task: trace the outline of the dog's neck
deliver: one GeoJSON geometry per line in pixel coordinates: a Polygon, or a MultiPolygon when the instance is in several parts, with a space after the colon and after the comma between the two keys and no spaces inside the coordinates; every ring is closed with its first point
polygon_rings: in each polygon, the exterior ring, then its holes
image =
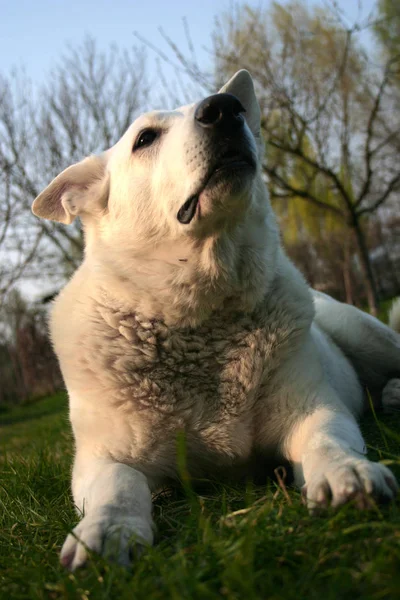
{"type": "Polygon", "coordinates": [[[275,275],[279,245],[279,238],[273,213],[268,210],[260,221],[260,215],[254,215],[251,227],[241,225],[229,232],[225,231],[201,240],[184,242],[167,246],[157,246],[145,255],[121,261],[103,253],[101,259],[92,264],[92,273],[96,273],[96,281],[101,290],[103,301],[123,311],[139,313],[148,318],[157,318],[172,326],[194,327],[206,320],[214,311],[223,309],[236,311],[251,312],[266,294],[275,275]]]}

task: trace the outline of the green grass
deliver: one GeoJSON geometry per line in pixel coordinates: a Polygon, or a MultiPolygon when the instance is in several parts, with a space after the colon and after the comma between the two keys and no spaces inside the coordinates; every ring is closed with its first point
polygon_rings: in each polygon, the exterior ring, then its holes
{"type": "MultiPolygon", "coordinates": [[[[71,574],[63,570],[58,561],[59,551],[68,530],[77,522],[69,492],[69,475],[72,458],[72,440],[69,432],[65,395],[59,394],[0,415],[1,484],[0,489],[0,598],[16,600],[41,598],[124,599],[205,599],[214,598],[241,599],[276,599],[339,600],[363,598],[390,599],[400,598],[400,503],[379,507],[362,514],[350,505],[319,519],[309,516],[296,490],[283,490],[273,482],[264,487],[234,487],[211,485],[198,496],[176,491],[155,498],[155,518],[158,528],[157,543],[135,565],[130,573],[95,556],[85,570],[71,574]]],[[[370,414],[362,423],[374,459],[388,460],[399,477],[400,475],[400,425],[400,415],[380,415],[378,424],[370,414]]]]}

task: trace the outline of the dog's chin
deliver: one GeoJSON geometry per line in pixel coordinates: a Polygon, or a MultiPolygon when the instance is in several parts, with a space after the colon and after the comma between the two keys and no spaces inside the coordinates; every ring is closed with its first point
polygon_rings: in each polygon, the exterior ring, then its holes
{"type": "Polygon", "coordinates": [[[198,209],[200,218],[205,215],[221,208],[227,213],[232,209],[238,208],[236,203],[243,202],[246,196],[246,192],[250,190],[254,179],[255,171],[250,165],[242,165],[232,168],[225,167],[216,171],[212,176],[205,187],[199,195],[199,205],[198,209]]]}
{"type": "Polygon", "coordinates": [[[200,188],[197,193],[193,194],[182,206],[177,215],[178,220],[183,224],[187,224],[197,221],[201,221],[208,216],[215,215],[218,213],[227,217],[230,212],[236,211],[240,208],[240,204],[246,204],[245,201],[250,192],[256,171],[255,165],[247,161],[236,161],[229,164],[221,165],[214,170],[205,183],[200,188]]]}
{"type": "Polygon", "coordinates": [[[200,200],[204,195],[213,197],[215,195],[221,198],[235,196],[239,194],[246,189],[253,180],[255,175],[255,167],[250,163],[243,161],[238,161],[231,164],[224,165],[216,169],[208,181],[204,189],[200,194],[200,200]]]}

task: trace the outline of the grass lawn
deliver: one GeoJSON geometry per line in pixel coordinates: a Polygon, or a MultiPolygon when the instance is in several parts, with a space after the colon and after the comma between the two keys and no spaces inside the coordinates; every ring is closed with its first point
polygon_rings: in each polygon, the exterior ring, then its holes
{"type": "MultiPolygon", "coordinates": [[[[294,490],[287,492],[272,482],[263,488],[235,487],[212,485],[200,495],[174,491],[169,497],[161,496],[155,499],[155,518],[158,528],[157,545],[138,561],[130,573],[95,556],[85,570],[71,574],[63,570],[58,561],[59,550],[66,534],[77,521],[69,494],[69,475],[72,458],[72,441],[68,426],[66,396],[61,393],[22,408],[0,413],[0,504],[0,598],[15,600],[40,598],[103,599],[187,599],[191,598],[264,599],[390,599],[400,598],[400,502],[363,513],[350,506],[321,518],[310,517],[301,502],[300,494],[294,490]]],[[[372,458],[389,461],[400,479],[400,414],[380,416],[377,424],[371,414],[364,419],[363,425],[372,458]]]]}

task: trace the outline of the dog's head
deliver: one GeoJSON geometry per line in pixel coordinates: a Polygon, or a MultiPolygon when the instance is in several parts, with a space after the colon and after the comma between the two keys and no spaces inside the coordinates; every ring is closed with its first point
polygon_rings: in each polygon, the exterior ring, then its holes
{"type": "Polygon", "coordinates": [[[89,233],[87,241],[93,238],[99,240],[107,247],[117,245],[133,252],[142,252],[160,242],[174,242],[187,238],[207,236],[242,219],[252,202],[252,190],[259,168],[261,146],[260,139],[260,111],[255,95],[252,79],[247,71],[239,71],[218,93],[199,102],[168,112],[156,111],[145,114],[134,122],[116,145],[99,156],[92,156],[66,169],[35,199],[32,209],[37,216],[69,224],[78,216],[89,233]]]}

